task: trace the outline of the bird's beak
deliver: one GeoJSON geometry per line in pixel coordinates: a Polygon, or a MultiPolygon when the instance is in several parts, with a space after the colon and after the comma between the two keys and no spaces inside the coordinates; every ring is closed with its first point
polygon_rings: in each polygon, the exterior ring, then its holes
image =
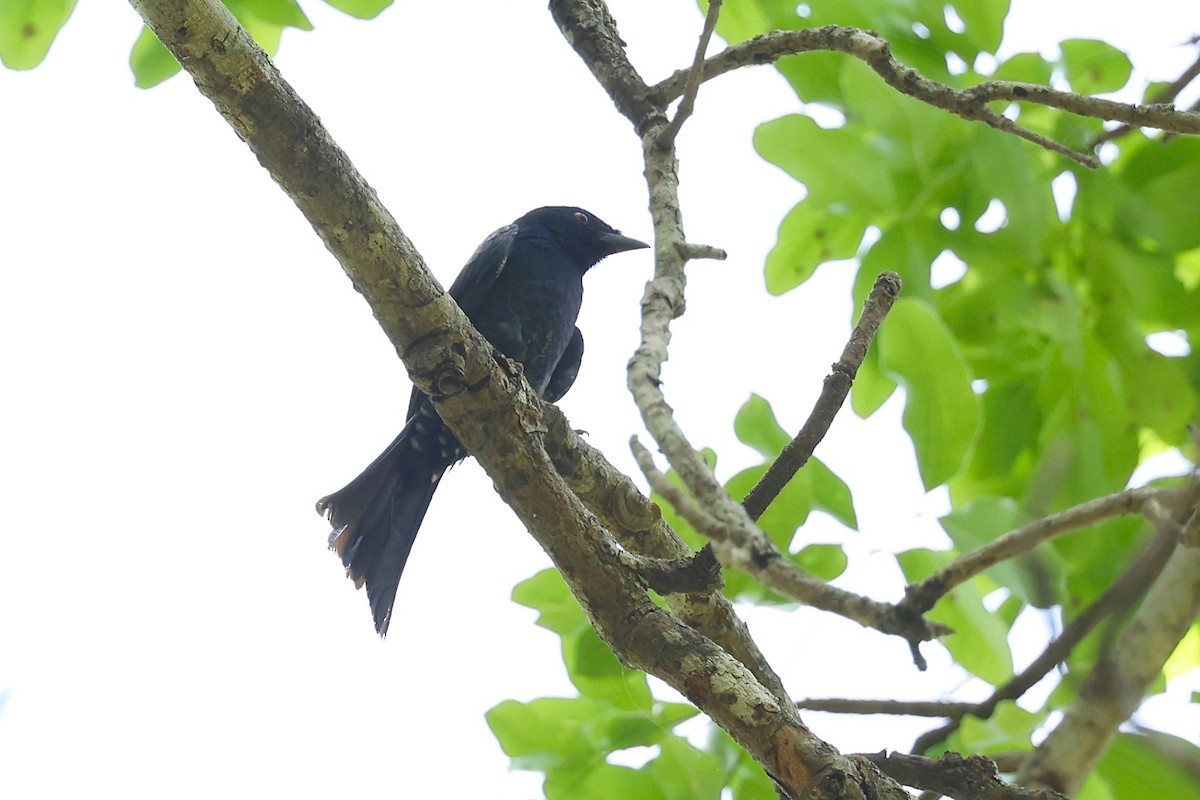
{"type": "Polygon", "coordinates": [[[601,245],[606,254],[611,255],[617,253],[631,250],[648,248],[649,245],[641,241],[614,232],[603,234],[597,238],[597,243],[601,245]]]}

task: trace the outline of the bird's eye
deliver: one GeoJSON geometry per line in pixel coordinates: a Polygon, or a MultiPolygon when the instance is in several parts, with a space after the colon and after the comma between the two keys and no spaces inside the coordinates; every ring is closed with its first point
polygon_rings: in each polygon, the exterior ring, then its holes
{"type": "Polygon", "coordinates": [[[575,212],[574,217],[576,221],[583,225],[590,225],[590,220],[586,213],[581,212],[575,212]]]}

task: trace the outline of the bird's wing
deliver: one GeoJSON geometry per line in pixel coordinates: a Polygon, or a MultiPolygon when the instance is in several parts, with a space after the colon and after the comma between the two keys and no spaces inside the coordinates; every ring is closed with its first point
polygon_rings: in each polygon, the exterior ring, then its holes
{"type": "Polygon", "coordinates": [[[584,349],[584,341],[580,329],[575,327],[572,336],[549,381],[543,393],[543,399],[553,404],[563,397],[573,384],[578,374],[584,349]]]}
{"type": "Polygon", "coordinates": [[[492,233],[480,245],[449,288],[450,295],[469,318],[473,318],[483,305],[511,253],[518,231],[517,224],[511,224],[492,233]]]}
{"type": "MultiPolygon", "coordinates": [[[[482,308],[491,289],[507,262],[517,236],[518,228],[515,223],[499,229],[488,236],[480,245],[451,285],[448,292],[468,317],[472,318],[482,308]]],[[[412,418],[426,396],[414,386],[405,420],[412,418]]]]}

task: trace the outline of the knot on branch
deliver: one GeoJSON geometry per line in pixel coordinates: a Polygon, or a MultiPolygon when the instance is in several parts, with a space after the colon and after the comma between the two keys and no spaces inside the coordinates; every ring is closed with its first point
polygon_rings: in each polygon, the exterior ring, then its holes
{"type": "Polygon", "coordinates": [[[635,569],[648,586],[660,595],[677,594],[707,594],[723,589],[724,583],[720,565],[709,544],[688,559],[658,559],[640,558],[635,569]]]}

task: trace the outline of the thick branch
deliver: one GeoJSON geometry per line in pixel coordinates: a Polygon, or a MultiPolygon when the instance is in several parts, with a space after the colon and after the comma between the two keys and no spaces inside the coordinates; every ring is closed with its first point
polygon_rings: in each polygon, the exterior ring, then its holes
{"type": "Polygon", "coordinates": [[[1179,545],[1109,655],[1094,668],[1060,722],[1022,766],[1017,778],[1023,784],[1044,786],[1071,795],[1076,792],[1117,733],[1118,728],[1140,704],[1150,686],[1160,675],[1163,665],[1200,613],[1200,550],[1179,545]]]}
{"type": "Polygon", "coordinates": [[[1054,791],[1010,785],[1000,779],[996,764],[989,758],[977,755],[964,757],[956,753],[948,753],[936,760],[908,754],[882,752],[863,756],[882,771],[904,784],[960,800],[1068,800],[1064,796],[1054,791]]]}

